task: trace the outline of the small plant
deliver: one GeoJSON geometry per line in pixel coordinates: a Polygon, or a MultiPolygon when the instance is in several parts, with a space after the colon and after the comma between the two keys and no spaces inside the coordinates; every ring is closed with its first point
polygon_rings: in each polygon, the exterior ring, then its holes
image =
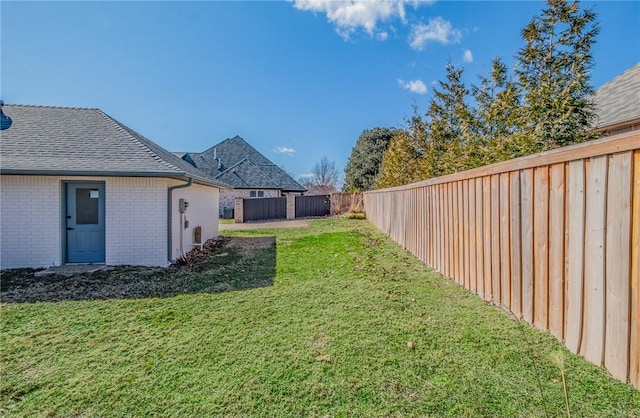
{"type": "Polygon", "coordinates": [[[571,414],[568,396],[568,392],[565,374],[565,354],[561,351],[557,351],[552,355],[552,359],[560,369],[562,378],[563,390],[564,394],[567,417],[570,418],[571,414]]]}
{"type": "Polygon", "coordinates": [[[362,220],[366,219],[366,215],[364,212],[360,211],[350,211],[344,215],[348,219],[353,219],[362,220]]]}

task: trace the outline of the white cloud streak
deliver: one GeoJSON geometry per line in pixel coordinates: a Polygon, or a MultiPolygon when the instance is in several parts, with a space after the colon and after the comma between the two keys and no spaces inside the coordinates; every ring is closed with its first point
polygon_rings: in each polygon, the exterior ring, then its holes
{"type": "Polygon", "coordinates": [[[465,49],[463,53],[463,62],[469,63],[473,62],[473,55],[470,49],[465,49]]]}
{"type": "Polygon", "coordinates": [[[409,37],[409,45],[415,50],[423,50],[426,44],[430,41],[438,42],[444,45],[454,43],[460,42],[462,35],[460,30],[454,28],[450,22],[441,17],[436,17],[429,20],[428,24],[419,24],[414,26],[409,37]]]}
{"type": "Polygon", "coordinates": [[[433,3],[433,0],[421,1],[393,0],[347,0],[343,1],[331,0],[294,0],[294,7],[300,10],[326,14],[328,21],[334,24],[338,33],[346,40],[360,28],[371,36],[375,36],[379,40],[386,40],[388,36],[387,30],[377,30],[378,23],[398,18],[402,23],[406,23],[406,15],[405,6],[409,4],[416,9],[421,4],[433,3]]]}
{"type": "Polygon", "coordinates": [[[272,150],[276,153],[280,153],[284,154],[293,155],[296,151],[296,150],[290,147],[282,146],[278,146],[272,150]]]}
{"type": "Polygon", "coordinates": [[[419,94],[427,94],[427,88],[423,81],[419,79],[417,80],[412,80],[405,82],[404,80],[398,79],[398,83],[403,89],[408,90],[414,93],[419,94]]]}

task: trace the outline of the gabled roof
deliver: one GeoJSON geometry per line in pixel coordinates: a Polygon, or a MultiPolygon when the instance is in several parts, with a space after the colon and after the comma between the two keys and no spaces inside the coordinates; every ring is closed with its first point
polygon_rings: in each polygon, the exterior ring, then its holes
{"type": "Polygon", "coordinates": [[[640,62],[618,76],[601,86],[594,94],[594,101],[596,112],[598,118],[594,128],[600,130],[609,127],[613,127],[622,123],[636,121],[640,120],[640,62]]]}
{"type": "Polygon", "coordinates": [[[236,136],[225,140],[201,153],[185,153],[182,159],[189,162],[208,175],[235,188],[278,189],[284,191],[306,191],[303,187],[283,170],[273,163],[239,136],[236,136]]]}
{"type": "Polygon", "coordinates": [[[228,186],[207,176],[183,160],[97,109],[93,108],[76,108],[21,105],[4,105],[4,112],[14,120],[11,128],[0,132],[0,170],[1,174],[79,175],[140,176],[177,178],[181,179],[192,178],[199,183],[220,187],[228,186]]]}

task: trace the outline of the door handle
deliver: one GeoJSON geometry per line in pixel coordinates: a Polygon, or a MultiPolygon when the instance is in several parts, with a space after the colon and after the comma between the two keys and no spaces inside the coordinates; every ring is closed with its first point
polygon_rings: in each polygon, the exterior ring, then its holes
{"type": "Polygon", "coordinates": [[[66,228],[69,232],[69,230],[74,230],[74,228],[72,227],[68,227],[66,228]]]}

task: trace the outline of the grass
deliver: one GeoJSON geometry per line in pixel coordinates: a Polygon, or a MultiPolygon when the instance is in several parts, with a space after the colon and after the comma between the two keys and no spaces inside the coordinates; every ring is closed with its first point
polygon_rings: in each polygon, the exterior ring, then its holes
{"type": "Polygon", "coordinates": [[[243,280],[263,283],[243,290],[215,293],[213,285],[200,285],[178,296],[7,304],[2,305],[0,405],[7,416],[533,416],[566,416],[564,378],[572,416],[640,416],[640,392],[611,378],[603,370],[566,351],[553,337],[516,322],[500,309],[489,305],[433,272],[361,220],[313,220],[309,228],[233,232],[238,236],[277,236],[275,267],[264,268],[273,259],[273,248],[246,254],[230,266],[215,259],[196,273],[198,283],[208,280],[241,289],[243,280]],[[264,274],[275,276],[265,282],[264,274]]]}

